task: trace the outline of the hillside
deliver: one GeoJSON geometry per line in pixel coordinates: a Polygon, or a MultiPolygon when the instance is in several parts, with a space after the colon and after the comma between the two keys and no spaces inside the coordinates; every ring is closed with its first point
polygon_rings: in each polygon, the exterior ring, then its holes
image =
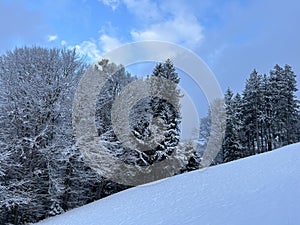
{"type": "Polygon", "coordinates": [[[287,224],[298,225],[300,221],[300,142],[274,151],[254,156],[229,163],[205,169],[184,174],[127,190],[85,206],[68,212],[64,214],[38,223],[38,225],[136,225],[207,225],[248,225],[258,224],[283,225],[287,224]]]}

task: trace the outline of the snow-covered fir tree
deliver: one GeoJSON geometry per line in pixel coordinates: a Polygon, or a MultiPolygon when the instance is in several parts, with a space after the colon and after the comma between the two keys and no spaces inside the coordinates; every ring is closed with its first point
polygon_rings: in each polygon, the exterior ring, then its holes
{"type": "Polygon", "coordinates": [[[262,78],[262,83],[260,87],[261,89],[260,88],[262,95],[262,109],[261,107],[262,112],[259,116],[259,120],[261,125],[261,129],[260,133],[261,137],[261,144],[262,152],[269,151],[271,151],[273,147],[274,138],[272,132],[273,115],[272,114],[272,92],[270,84],[270,79],[265,73],[262,78]]]}
{"type": "Polygon", "coordinates": [[[157,161],[163,160],[169,156],[175,151],[179,141],[180,128],[179,127],[181,120],[179,109],[180,92],[178,86],[180,79],[173,64],[170,59],[166,59],[165,63],[158,63],[154,69],[151,77],[158,78],[162,78],[167,80],[167,82],[153,81],[152,86],[154,92],[150,101],[151,113],[153,119],[158,119],[163,124],[158,124],[158,126],[162,126],[165,128],[164,133],[164,138],[151,153],[152,153],[152,162],[157,161]],[[164,93],[163,94],[168,96],[168,100],[155,97],[155,92],[159,91],[164,93]],[[170,98],[172,102],[170,104],[170,98]]]}
{"type": "Polygon", "coordinates": [[[250,75],[249,79],[247,79],[245,88],[243,92],[242,112],[243,116],[243,127],[245,136],[244,145],[247,146],[249,156],[250,155],[262,152],[261,151],[260,138],[260,125],[259,118],[262,112],[262,98],[261,87],[260,89],[261,84],[262,76],[258,74],[258,73],[255,69],[250,75]]]}
{"type": "Polygon", "coordinates": [[[243,157],[243,153],[244,155],[242,144],[240,139],[241,125],[241,118],[240,114],[241,100],[240,95],[233,96],[233,92],[229,89],[226,90],[225,97],[226,119],[226,125],[225,136],[222,147],[224,162],[227,162],[235,160],[243,157]]]}
{"type": "MultiPolygon", "coordinates": [[[[215,160],[214,164],[233,160],[239,158],[272,150],[279,147],[299,141],[299,103],[295,94],[297,90],[296,76],[291,67],[287,65],[283,68],[277,65],[271,71],[269,77],[265,74],[262,76],[255,70],[251,73],[241,96],[238,93],[234,98],[232,92],[228,90],[225,95],[226,114],[227,122],[224,142],[222,150],[215,160]],[[231,149],[239,149],[237,151],[231,149]]],[[[202,119],[200,130],[200,136],[202,139],[202,148],[204,150],[209,138],[209,128],[211,121],[210,116],[202,119]]]]}
{"type": "Polygon", "coordinates": [[[296,140],[296,133],[297,131],[295,127],[297,120],[298,103],[295,94],[297,90],[296,85],[296,76],[293,71],[291,67],[287,65],[283,68],[276,64],[274,68],[270,73],[270,86],[272,93],[271,101],[272,107],[272,116],[273,118],[272,127],[274,139],[274,143],[273,144],[275,148],[281,147],[288,144],[294,143],[296,140]]]}

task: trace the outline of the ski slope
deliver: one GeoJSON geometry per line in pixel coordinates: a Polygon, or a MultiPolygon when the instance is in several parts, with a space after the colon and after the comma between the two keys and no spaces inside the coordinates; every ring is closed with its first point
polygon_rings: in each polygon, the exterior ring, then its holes
{"type": "Polygon", "coordinates": [[[274,151],[258,155],[221,165],[180,175],[160,181],[133,188],[113,195],[85,206],[70,211],[64,214],[42,221],[37,225],[255,225],[300,225],[300,142],[274,151]]]}

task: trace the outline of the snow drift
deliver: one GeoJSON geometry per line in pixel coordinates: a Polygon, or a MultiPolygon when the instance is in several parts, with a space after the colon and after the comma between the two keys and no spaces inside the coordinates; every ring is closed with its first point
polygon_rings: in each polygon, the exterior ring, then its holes
{"type": "Polygon", "coordinates": [[[287,224],[296,225],[300,224],[300,142],[274,151],[258,155],[221,165],[184,174],[127,190],[90,204],[70,211],[62,215],[42,221],[37,225],[149,225],[209,225],[248,225],[259,224],[282,225],[287,224]]]}

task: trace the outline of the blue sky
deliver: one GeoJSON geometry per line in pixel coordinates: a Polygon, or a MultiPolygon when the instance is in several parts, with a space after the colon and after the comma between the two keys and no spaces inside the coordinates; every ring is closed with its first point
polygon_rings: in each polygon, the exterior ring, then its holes
{"type": "Polygon", "coordinates": [[[158,1],[140,0],[40,0],[0,0],[0,25],[1,29],[0,42],[0,53],[2,54],[16,46],[33,45],[39,45],[49,47],[76,47],[81,53],[86,54],[90,57],[98,57],[123,44],[143,40],[157,40],[173,42],[192,50],[204,60],[217,77],[223,91],[230,87],[235,91],[241,92],[250,73],[255,68],[261,73],[268,73],[276,63],[281,65],[290,64],[298,76],[297,80],[300,84],[300,31],[299,27],[300,15],[300,2],[296,0],[275,1],[271,0],[167,0],[158,1]]]}
{"type": "Polygon", "coordinates": [[[281,65],[288,63],[293,67],[297,74],[300,74],[300,31],[298,23],[300,19],[300,2],[295,0],[276,1],[268,0],[196,0],[192,1],[176,0],[153,1],[147,0],[56,0],[42,0],[38,1],[30,0],[0,0],[0,25],[1,29],[0,42],[0,53],[10,50],[15,46],[32,45],[52,46],[59,47],[63,45],[68,47],[77,46],[84,53],[94,56],[101,56],[106,52],[122,44],[143,40],[162,40],[174,42],[190,49],[197,53],[208,65],[216,75],[224,91],[228,86],[237,91],[241,91],[250,72],[255,68],[261,73],[267,73],[277,63],[281,65]]]}

